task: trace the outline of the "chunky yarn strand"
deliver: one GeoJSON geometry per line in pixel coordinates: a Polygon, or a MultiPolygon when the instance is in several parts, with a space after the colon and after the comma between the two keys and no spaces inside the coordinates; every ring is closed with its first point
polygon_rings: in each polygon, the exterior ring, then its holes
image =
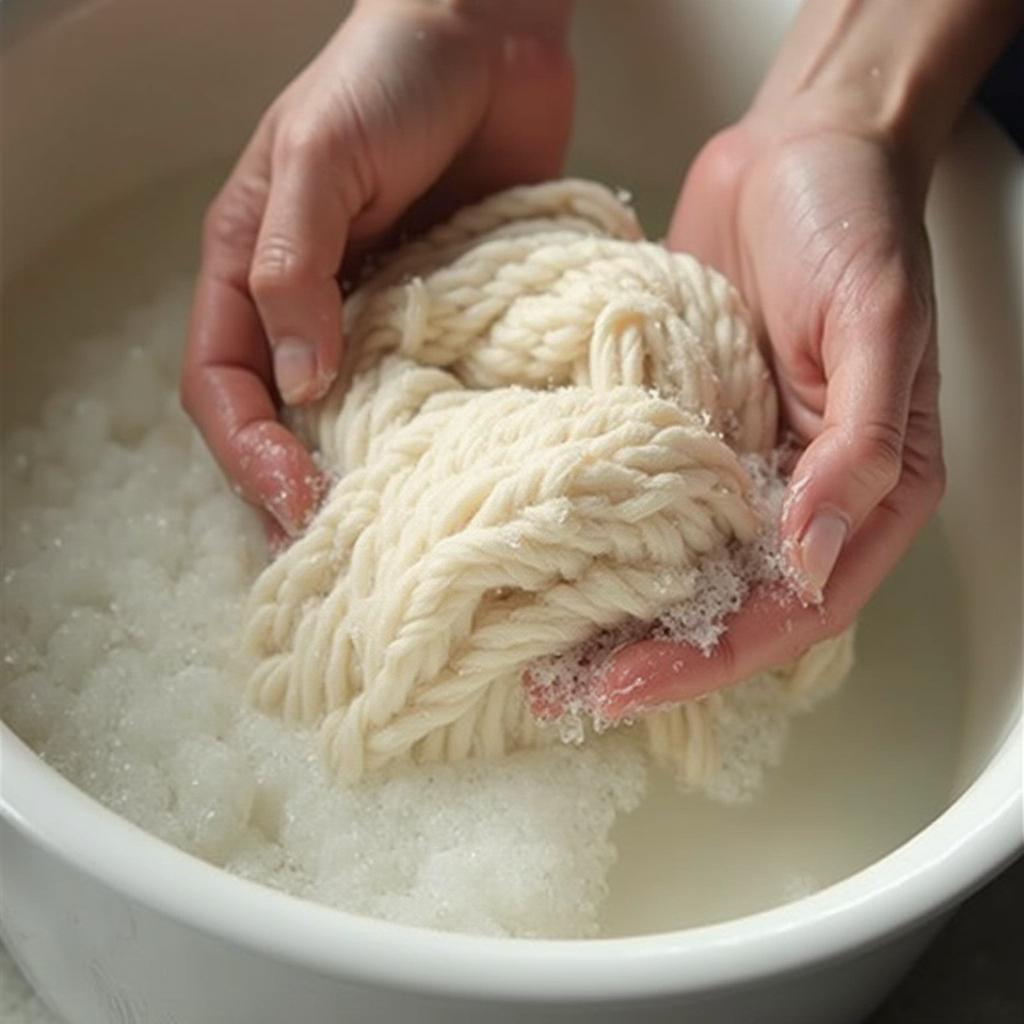
{"type": "MultiPolygon", "coordinates": [[[[552,729],[533,720],[522,695],[522,672],[536,659],[559,653],[629,619],[648,620],[693,594],[697,562],[733,541],[751,541],[760,526],[739,454],[770,450],[776,441],[776,395],[739,296],[721,274],[643,239],[631,211],[600,185],[568,180],[499,193],[397,250],[347,301],[345,328],[350,370],[317,406],[300,414],[296,426],[339,479],[309,530],[259,576],[249,598],[243,644],[250,667],[247,692],[257,706],[308,726],[319,726],[328,763],[346,781],[393,762],[490,757],[552,740],[552,729]]],[[[650,714],[645,720],[649,748],[697,783],[715,771],[714,701],[650,714]]],[[[841,675],[849,661],[848,644],[833,642],[813,653],[812,679],[799,663],[779,672],[805,690],[841,675]]]]}

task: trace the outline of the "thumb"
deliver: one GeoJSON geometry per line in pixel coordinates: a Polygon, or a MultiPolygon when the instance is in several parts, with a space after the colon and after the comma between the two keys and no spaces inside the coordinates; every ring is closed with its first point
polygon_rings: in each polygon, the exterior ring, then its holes
{"type": "Polygon", "coordinates": [[[913,383],[933,327],[929,304],[918,302],[906,276],[898,272],[863,302],[847,303],[826,315],[822,342],[826,387],[822,429],[804,451],[794,470],[782,523],[783,545],[808,596],[818,602],[843,548],[873,510],[896,487],[902,474],[904,446],[913,383]]]}

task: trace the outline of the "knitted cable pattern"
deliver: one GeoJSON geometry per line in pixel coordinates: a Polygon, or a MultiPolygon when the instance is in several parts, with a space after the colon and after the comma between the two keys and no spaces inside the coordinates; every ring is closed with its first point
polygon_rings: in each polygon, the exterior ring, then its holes
{"type": "MultiPolygon", "coordinates": [[[[522,674],[533,660],[560,652],[630,618],[647,620],[692,594],[697,560],[734,540],[750,541],[759,527],[738,453],[767,451],[776,443],[776,395],[739,296],[723,277],[692,258],[644,241],[632,212],[603,186],[570,180],[508,190],[458,214],[420,239],[403,245],[347,300],[345,312],[350,371],[297,425],[339,479],[308,531],[261,573],[250,594],[243,645],[252,662],[248,693],[257,706],[320,729],[329,765],[347,781],[395,760],[433,761],[495,755],[551,740],[552,730],[534,721],[522,696],[522,674]]],[[[645,716],[649,747],[697,782],[714,770],[713,699],[645,716]]],[[[848,644],[817,648],[813,678],[832,681],[849,664],[848,644]]],[[[799,664],[784,671],[808,688],[799,664]]]]}

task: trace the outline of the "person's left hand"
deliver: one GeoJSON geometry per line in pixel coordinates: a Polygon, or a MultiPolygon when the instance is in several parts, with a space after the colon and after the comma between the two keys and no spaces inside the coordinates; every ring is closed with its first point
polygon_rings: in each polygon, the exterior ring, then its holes
{"type": "Polygon", "coordinates": [[[610,720],[707,692],[792,659],[813,643],[844,630],[901,556],[939,501],[944,481],[937,399],[938,375],[931,263],[922,217],[927,176],[893,139],[833,124],[821,112],[796,109],[779,114],[756,112],[712,140],[697,158],[686,180],[667,239],[670,248],[688,251],[727,275],[745,296],[765,337],[780,392],[783,425],[804,447],[792,475],[782,526],[784,545],[803,583],[804,601],[779,602],[778,595],[756,591],[728,624],[727,632],[710,656],[673,643],[645,641],[620,650],[599,677],[598,710],[610,720]]]}

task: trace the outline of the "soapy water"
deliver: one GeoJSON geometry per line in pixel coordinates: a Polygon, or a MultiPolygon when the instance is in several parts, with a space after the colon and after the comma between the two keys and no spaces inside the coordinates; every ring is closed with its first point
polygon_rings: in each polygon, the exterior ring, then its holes
{"type": "Polygon", "coordinates": [[[583,752],[557,747],[488,764],[474,763],[400,772],[345,790],[324,776],[313,737],[244,708],[241,686],[224,670],[236,641],[245,591],[267,556],[257,517],[231,493],[178,406],[174,385],[188,291],[182,285],[129,315],[117,333],[91,338],[68,354],[62,385],[50,390],[35,424],[10,430],[3,452],[3,605],[0,707],[5,721],[49,763],[109,807],[163,839],[235,873],[347,910],[397,921],[488,934],[583,936],[594,934],[614,853],[607,836],[617,815],[638,805],[647,779],[642,757],[626,743],[606,742],[583,752]]]}
{"type": "MultiPolygon", "coordinates": [[[[527,697],[538,715],[556,723],[562,742],[580,744],[591,732],[602,733],[611,725],[603,715],[601,699],[603,675],[617,652],[633,643],[648,640],[678,643],[710,657],[728,628],[729,617],[739,611],[754,587],[763,587],[782,604],[806,604],[806,588],[788,556],[779,530],[788,492],[785,468],[793,461],[794,449],[786,443],[768,454],[745,454],[739,459],[750,481],[749,499],[761,525],[757,535],[747,543],[734,542],[698,560],[694,567],[676,570],[689,578],[690,595],[684,602],[667,607],[653,622],[630,620],[613,629],[607,629],[564,652],[532,661],[526,675],[527,697]]],[[[674,579],[665,579],[665,590],[679,592],[674,579]]],[[[636,686],[643,687],[644,679],[637,679],[636,686]]]]}
{"type": "MultiPolygon", "coordinates": [[[[618,735],[596,738],[581,751],[557,745],[486,764],[443,765],[395,772],[345,790],[324,775],[313,736],[249,710],[228,670],[247,588],[267,556],[257,518],[222,481],[199,437],[178,407],[174,381],[188,288],[184,283],[127,315],[120,330],[75,347],[34,422],[11,431],[4,449],[3,644],[0,708],[6,721],[54,767],[110,807],[165,840],[236,873],[341,908],[398,921],[490,934],[565,936],[595,935],[615,850],[608,836],[617,817],[641,804],[650,768],[637,747],[618,735]]],[[[762,701],[754,712],[739,711],[721,738],[733,762],[721,794],[748,792],[780,754],[787,724],[771,688],[739,702],[762,701]],[[752,716],[763,724],[749,736],[752,716]]],[[[700,568],[697,610],[657,624],[660,631],[714,643],[724,611],[737,605],[754,563],[763,575],[771,561],[751,547],[700,568]]],[[[758,468],[767,502],[778,497],[780,477],[767,464],[758,468]]]]}
{"type": "MultiPolygon", "coordinates": [[[[258,521],[223,481],[174,395],[200,209],[216,177],[205,173],[107,210],[47,252],[38,269],[6,289],[3,390],[3,529],[0,535],[0,716],[69,780],[146,830],[227,870],[330,906],[435,927],[499,935],[588,936],[630,934],[698,924],[759,910],[842,878],[906,839],[945,804],[957,746],[958,637],[948,556],[934,531],[866,617],[854,676],[840,693],[790,731],[786,756],[767,776],[756,800],[740,805],[681,795],[668,774],[651,767],[637,747],[617,735],[592,736],[582,748],[557,745],[493,762],[444,766],[395,774],[343,791],[324,776],[312,736],[244,708],[237,683],[226,674],[246,589],[268,555],[258,521]],[[928,593],[928,620],[907,613],[928,593]],[[54,281],[75,282],[54,299],[54,281]]],[[[769,686],[730,690],[736,711],[721,741],[723,755],[752,770],[733,779],[741,789],[756,785],[787,732],[769,686]]]]}

